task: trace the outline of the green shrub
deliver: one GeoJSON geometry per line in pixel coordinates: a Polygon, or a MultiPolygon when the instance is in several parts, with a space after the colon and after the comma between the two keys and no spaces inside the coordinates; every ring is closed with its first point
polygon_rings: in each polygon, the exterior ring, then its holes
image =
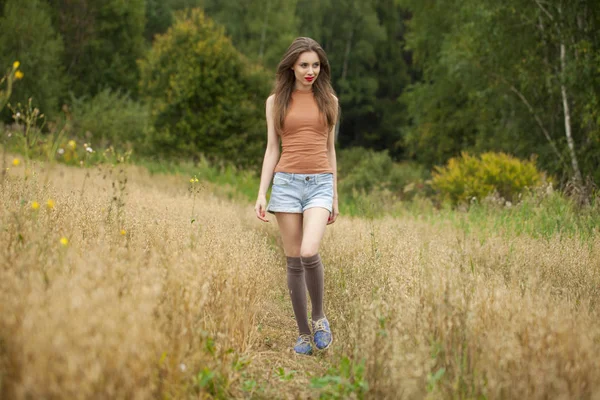
{"type": "Polygon", "coordinates": [[[400,163],[394,163],[391,169],[388,177],[390,190],[397,193],[402,193],[402,198],[405,199],[412,198],[414,195],[419,194],[428,195],[429,188],[424,182],[430,177],[430,173],[425,167],[414,162],[402,162],[400,163]]]}
{"type": "Polygon", "coordinates": [[[378,152],[360,147],[356,147],[341,151],[338,157],[340,161],[339,170],[340,177],[339,190],[350,194],[353,190],[366,192],[386,186],[393,163],[387,152],[378,152]]]}
{"type": "Polygon", "coordinates": [[[143,153],[145,140],[148,134],[149,120],[149,113],[146,106],[133,100],[128,95],[106,89],[91,98],[84,97],[76,98],[72,97],[71,114],[73,134],[95,145],[105,148],[111,145],[119,149],[133,147],[136,153],[143,153]]]}
{"type": "Polygon", "coordinates": [[[150,106],[153,129],[151,144],[156,153],[170,158],[195,157],[202,155],[212,160],[217,159],[226,160],[240,166],[256,166],[261,163],[266,141],[266,126],[264,114],[264,105],[271,85],[266,73],[250,65],[224,34],[223,29],[207,18],[201,10],[193,9],[177,14],[175,24],[164,34],[156,37],[151,51],[146,60],[140,63],[142,79],[140,89],[150,106]]]}
{"type": "Polygon", "coordinates": [[[482,154],[479,158],[462,152],[461,157],[450,159],[445,167],[436,167],[433,174],[432,185],[443,200],[449,200],[452,204],[467,203],[471,202],[473,198],[480,200],[495,193],[507,201],[514,201],[525,189],[537,186],[544,180],[544,175],[536,167],[535,160],[527,161],[520,160],[504,153],[496,153],[490,152],[482,154]]]}
{"type": "Polygon", "coordinates": [[[339,190],[343,195],[351,196],[355,193],[364,193],[373,191],[388,190],[393,193],[404,198],[424,187],[423,183],[428,173],[424,168],[416,164],[407,162],[395,163],[386,151],[379,152],[361,147],[355,147],[339,151],[338,159],[339,185],[339,190]]]}

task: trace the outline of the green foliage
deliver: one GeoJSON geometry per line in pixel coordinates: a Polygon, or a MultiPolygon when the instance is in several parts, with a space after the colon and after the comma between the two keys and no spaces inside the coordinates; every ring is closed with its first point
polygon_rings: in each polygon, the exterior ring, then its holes
{"type": "Polygon", "coordinates": [[[147,107],[132,99],[126,94],[116,91],[105,89],[92,98],[82,97],[78,98],[72,97],[71,108],[71,119],[73,134],[84,139],[88,142],[103,147],[113,146],[119,149],[133,147],[134,151],[142,153],[146,150],[145,143],[149,128],[149,113],[147,107]]]}
{"type": "Polygon", "coordinates": [[[251,202],[256,200],[257,189],[259,185],[259,179],[254,171],[250,170],[240,170],[228,164],[220,166],[209,163],[208,160],[202,157],[198,162],[194,163],[189,161],[163,160],[159,161],[146,157],[139,157],[139,153],[135,160],[136,163],[144,167],[152,174],[175,174],[190,177],[195,176],[203,182],[208,182],[215,185],[211,189],[214,193],[230,199],[235,199],[240,201],[251,202]]]}
{"type": "Polygon", "coordinates": [[[312,378],[311,381],[311,386],[319,391],[319,399],[344,399],[351,398],[364,399],[369,389],[369,385],[365,378],[365,369],[364,362],[355,362],[344,356],[339,362],[338,366],[330,368],[325,376],[312,378]]]}
{"type": "Polygon", "coordinates": [[[471,202],[473,198],[481,200],[495,192],[503,199],[511,202],[517,200],[517,196],[522,193],[528,188],[533,188],[539,185],[544,179],[543,174],[537,170],[535,160],[523,161],[503,153],[490,153],[483,153],[480,157],[471,156],[467,153],[462,153],[461,157],[450,159],[445,167],[437,167],[433,175],[432,184],[443,200],[449,200],[452,204],[467,203],[471,202]]]}
{"type": "Polygon", "coordinates": [[[226,160],[236,165],[259,165],[264,151],[266,126],[264,114],[264,104],[269,92],[269,81],[263,71],[251,65],[238,53],[220,27],[216,26],[199,8],[178,14],[176,24],[165,34],[157,37],[147,58],[140,64],[142,73],[141,90],[151,108],[151,117],[154,129],[150,137],[152,150],[164,157],[197,157],[202,154],[209,158],[226,160]]]}
{"type": "Polygon", "coordinates": [[[402,103],[407,105],[412,125],[404,130],[404,142],[411,157],[429,166],[442,163],[459,152],[505,151],[522,158],[537,154],[540,166],[554,174],[562,174],[563,180],[573,175],[571,159],[578,158],[583,174],[598,178],[600,161],[597,137],[600,125],[593,109],[597,109],[600,77],[597,68],[597,57],[600,46],[600,17],[593,10],[596,4],[589,0],[572,3],[562,1],[534,2],[519,0],[492,2],[445,0],[426,2],[418,0],[399,0],[400,4],[408,9],[412,15],[406,40],[422,76],[402,97],[402,103]],[[565,103],[569,105],[575,152],[568,151],[565,124],[565,103]]]}
{"type": "Polygon", "coordinates": [[[104,88],[120,89],[136,94],[139,77],[137,60],[142,57],[146,49],[144,40],[145,18],[145,0],[106,0],[102,1],[84,0],[74,2],[70,0],[49,0],[54,6],[56,24],[65,41],[66,46],[64,62],[71,80],[71,88],[77,96],[94,95],[104,88]]]}
{"type": "Polygon", "coordinates": [[[434,374],[428,373],[427,380],[427,391],[431,393],[435,390],[438,384],[442,379],[443,378],[446,371],[445,367],[440,367],[434,374]]]}
{"type": "Polygon", "coordinates": [[[379,152],[361,147],[353,147],[338,152],[339,192],[351,197],[353,192],[367,192],[375,190],[387,189],[398,194],[404,193],[409,185],[415,185],[425,180],[428,174],[425,169],[415,164],[407,163],[395,163],[386,151],[379,152]]]}
{"type": "Polygon", "coordinates": [[[339,186],[340,192],[346,193],[350,193],[354,190],[363,191],[370,191],[377,188],[382,188],[387,182],[393,163],[387,152],[378,152],[360,147],[355,147],[346,150],[340,151],[338,157],[338,169],[341,182],[339,186]]]}
{"type": "Polygon", "coordinates": [[[398,40],[403,28],[403,17],[400,7],[392,0],[376,0],[369,1],[351,0],[325,1],[316,3],[310,0],[298,0],[297,14],[300,25],[299,35],[312,37],[320,43],[328,54],[332,69],[332,79],[339,98],[342,111],[338,140],[341,147],[362,146],[381,150],[387,149],[396,157],[402,152],[399,146],[400,133],[399,124],[402,120],[401,107],[396,100],[408,81],[407,69],[401,44],[398,40]]]}
{"type": "MultiPolygon", "coordinates": [[[[64,95],[65,83],[64,69],[61,64],[64,49],[62,40],[53,27],[47,5],[40,0],[23,1],[15,0],[7,0],[4,5],[0,19],[0,65],[4,68],[18,60],[23,77],[13,89],[11,104],[28,103],[28,98],[33,98],[33,103],[48,115],[52,116],[58,111],[60,98],[64,95]]],[[[12,117],[5,111],[2,118],[8,122],[12,117]]]]}
{"type": "Polygon", "coordinates": [[[205,392],[218,399],[223,399],[227,398],[226,393],[226,388],[228,384],[227,378],[218,371],[212,370],[206,366],[196,375],[195,383],[198,393],[202,393],[205,392]]]}
{"type": "Polygon", "coordinates": [[[597,193],[591,204],[583,207],[561,193],[552,190],[550,185],[529,195],[525,195],[522,201],[516,205],[508,207],[499,207],[492,203],[474,204],[468,212],[455,216],[457,225],[466,231],[476,228],[483,231],[496,232],[502,232],[508,236],[527,235],[538,238],[549,238],[558,234],[568,237],[577,237],[583,240],[593,240],[600,231],[600,198],[597,193]]]}
{"type": "Polygon", "coordinates": [[[333,85],[338,95],[343,112],[340,124],[339,143],[343,147],[359,145],[380,150],[387,149],[395,159],[402,153],[401,133],[405,120],[404,105],[398,103],[397,99],[409,82],[408,68],[402,42],[405,14],[394,0],[343,0],[315,2],[311,0],[250,0],[242,2],[235,0],[205,0],[200,2],[207,15],[224,26],[234,45],[250,59],[263,64],[272,74],[286,49],[296,36],[309,36],[318,41],[326,51],[331,65],[333,85]]]}
{"type": "Polygon", "coordinates": [[[173,22],[173,12],[169,5],[169,2],[162,0],[146,0],[146,22],[144,34],[147,41],[151,42],[156,34],[162,34],[170,27],[173,22]]]}
{"type": "Polygon", "coordinates": [[[25,104],[17,103],[16,106],[8,105],[11,110],[17,130],[8,136],[16,141],[18,147],[24,150],[25,159],[27,162],[32,158],[42,155],[48,154],[48,147],[43,145],[43,141],[40,126],[43,126],[45,121],[45,115],[40,112],[40,110],[32,105],[32,98],[25,104]]]}
{"type": "MultiPolygon", "coordinates": [[[[206,14],[225,27],[227,34],[238,49],[250,59],[261,63],[271,71],[275,71],[281,57],[294,38],[298,36],[297,31],[298,19],[296,15],[296,8],[297,0],[264,0],[260,1],[252,0],[248,1],[230,0],[205,0],[200,3],[206,14]]],[[[313,5],[320,8],[319,4],[313,5]]]]}
{"type": "Polygon", "coordinates": [[[23,73],[18,69],[20,65],[19,61],[15,61],[11,67],[7,68],[7,72],[3,75],[0,75],[0,112],[8,102],[12,94],[13,87],[14,81],[22,79],[23,73]]]}

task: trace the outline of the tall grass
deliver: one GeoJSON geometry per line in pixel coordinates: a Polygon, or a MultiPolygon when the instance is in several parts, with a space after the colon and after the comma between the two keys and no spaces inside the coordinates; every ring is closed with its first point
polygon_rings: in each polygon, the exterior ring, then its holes
{"type": "Polygon", "coordinates": [[[581,221],[566,200],[554,194],[529,205],[499,208],[483,204],[468,211],[436,210],[424,201],[390,216],[364,218],[343,216],[328,229],[321,251],[326,269],[326,310],[335,336],[333,349],[313,357],[295,357],[291,351],[296,329],[285,283],[285,267],[276,222],[260,223],[253,214],[251,202],[214,195],[211,185],[190,182],[190,175],[150,175],[145,168],[123,167],[125,178],[103,166],[92,169],[23,163],[8,170],[0,195],[0,398],[371,398],[375,399],[460,398],[567,398],[594,399],[600,392],[600,361],[595,353],[600,343],[600,241],[593,212],[581,221]],[[555,229],[551,218],[561,221],[568,229],[555,229]]]}
{"type": "Polygon", "coordinates": [[[133,169],[122,202],[115,203],[113,184],[107,171],[99,170],[93,173],[83,195],[78,195],[87,171],[60,167],[53,172],[38,170],[39,177],[49,173],[52,184],[44,187],[39,179],[21,179],[22,168],[37,168],[30,165],[12,168],[2,192],[0,243],[3,249],[0,272],[0,390],[4,398],[117,398],[180,397],[201,392],[226,393],[239,374],[239,368],[231,368],[256,341],[255,320],[265,287],[265,265],[275,265],[276,255],[269,247],[264,233],[246,227],[242,206],[226,204],[206,193],[201,193],[201,202],[190,195],[189,182],[165,179],[168,191],[157,187],[154,179],[133,169]],[[53,199],[54,208],[46,207],[47,199],[53,199]],[[113,209],[120,204],[123,209],[120,215],[113,209]],[[41,205],[37,210],[31,207],[34,201],[41,205]]]}

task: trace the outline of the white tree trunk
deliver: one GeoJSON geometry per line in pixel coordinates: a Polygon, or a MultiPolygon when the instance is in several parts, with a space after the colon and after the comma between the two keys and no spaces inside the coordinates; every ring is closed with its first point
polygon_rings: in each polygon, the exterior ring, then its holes
{"type": "Polygon", "coordinates": [[[575,150],[575,147],[572,135],[570,115],[570,111],[567,92],[565,83],[566,53],[564,42],[561,42],[560,48],[561,70],[562,79],[561,80],[561,91],[563,104],[565,125],[565,132],[573,169],[575,182],[576,184],[581,185],[583,181],[578,162],[575,150]]]}
{"type": "Polygon", "coordinates": [[[266,34],[268,23],[269,14],[271,5],[271,1],[267,0],[266,3],[266,11],[264,14],[263,26],[262,27],[260,43],[259,49],[259,53],[258,55],[260,60],[262,60],[264,55],[264,51],[266,38],[266,34]]]}

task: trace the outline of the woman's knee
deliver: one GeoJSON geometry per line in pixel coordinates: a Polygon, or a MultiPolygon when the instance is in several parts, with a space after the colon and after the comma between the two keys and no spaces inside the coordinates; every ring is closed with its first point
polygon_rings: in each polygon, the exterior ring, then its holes
{"type": "Polygon", "coordinates": [[[304,258],[312,257],[318,253],[318,246],[312,245],[306,246],[302,245],[300,252],[300,256],[304,258]]]}

